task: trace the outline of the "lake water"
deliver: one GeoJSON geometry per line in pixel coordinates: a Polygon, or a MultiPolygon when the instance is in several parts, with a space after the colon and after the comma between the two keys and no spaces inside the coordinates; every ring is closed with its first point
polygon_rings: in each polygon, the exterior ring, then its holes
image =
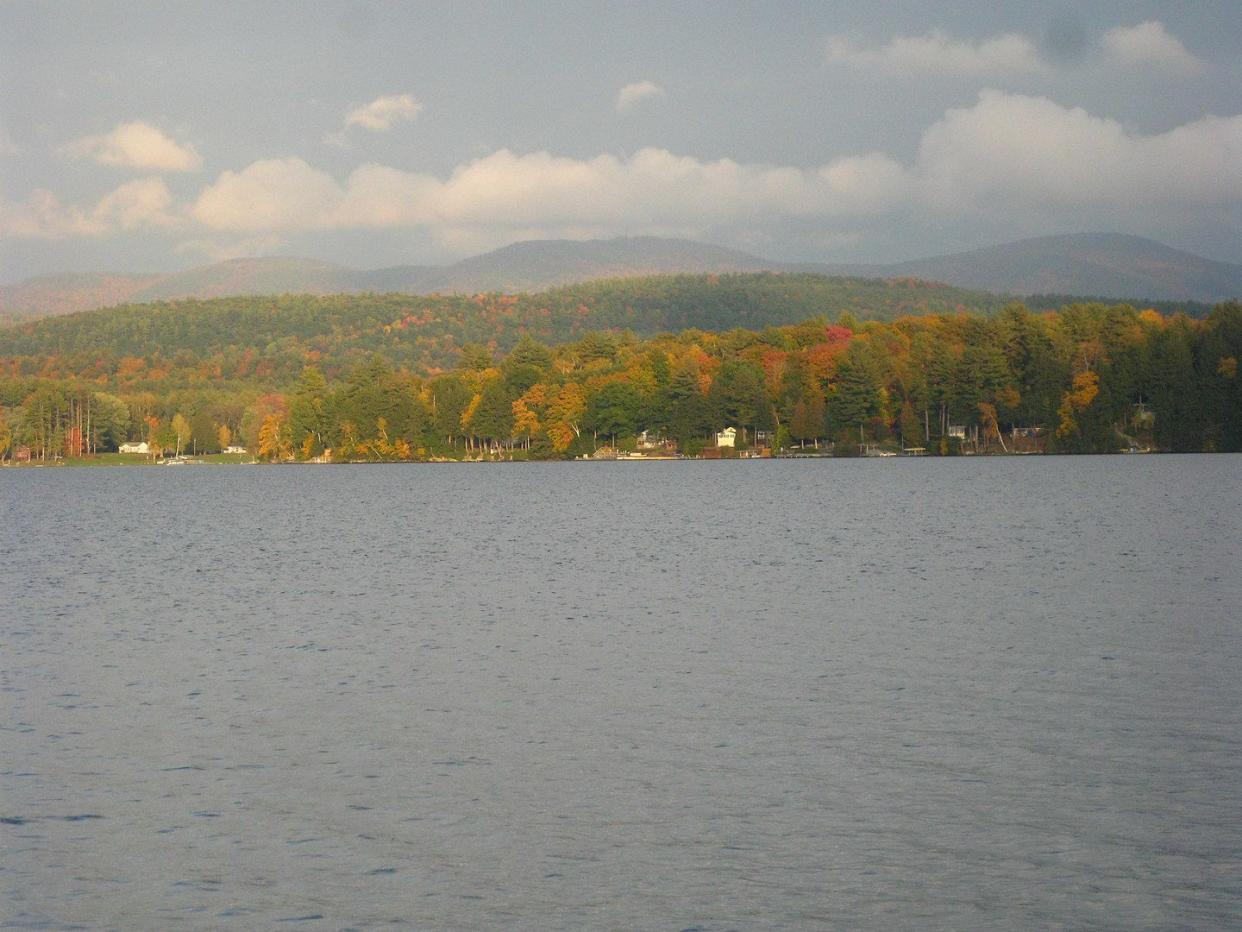
{"type": "Polygon", "coordinates": [[[582,929],[1006,928],[1217,929],[1242,924],[1242,456],[157,469],[0,470],[0,925],[13,928],[582,929]]]}

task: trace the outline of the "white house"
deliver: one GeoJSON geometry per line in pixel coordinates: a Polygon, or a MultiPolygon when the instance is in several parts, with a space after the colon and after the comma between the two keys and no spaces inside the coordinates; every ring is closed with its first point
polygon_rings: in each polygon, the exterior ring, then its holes
{"type": "Polygon", "coordinates": [[[735,447],[737,431],[734,427],[729,427],[724,430],[716,434],[716,447],[735,447]]]}
{"type": "Polygon", "coordinates": [[[227,454],[243,454],[247,452],[245,447],[236,445],[230,445],[225,448],[223,452],[227,454]]]}
{"type": "Polygon", "coordinates": [[[119,448],[119,452],[123,454],[143,454],[145,455],[149,453],[149,444],[145,441],[139,442],[128,442],[120,444],[119,448]]]}

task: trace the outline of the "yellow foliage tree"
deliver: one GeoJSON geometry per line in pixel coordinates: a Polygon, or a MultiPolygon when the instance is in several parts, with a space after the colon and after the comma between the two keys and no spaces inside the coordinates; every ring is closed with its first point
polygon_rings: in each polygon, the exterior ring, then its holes
{"type": "Polygon", "coordinates": [[[997,440],[1004,449],[1004,441],[1000,432],[996,406],[986,402],[979,402],[977,406],[980,416],[983,438],[983,443],[985,450],[992,440],[997,440]]]}
{"type": "Polygon", "coordinates": [[[291,448],[286,425],[277,414],[269,414],[264,420],[260,428],[259,434],[258,455],[263,458],[272,461],[287,459],[291,453],[291,448]]]}
{"type": "Polygon", "coordinates": [[[180,456],[182,450],[190,439],[192,431],[188,420],[182,413],[177,413],[172,419],[171,426],[176,438],[176,455],[180,456]]]}
{"type": "Polygon", "coordinates": [[[546,389],[542,383],[536,383],[519,398],[512,403],[512,410],[514,418],[514,434],[524,437],[528,449],[530,440],[541,428],[539,417],[539,410],[544,407],[546,400],[546,389]]]}
{"type": "Polygon", "coordinates": [[[580,385],[571,381],[564,386],[548,406],[546,417],[546,431],[556,451],[563,452],[569,447],[575,437],[580,436],[580,422],[586,408],[585,396],[580,385]]]}
{"type": "Polygon", "coordinates": [[[475,393],[472,398],[461,417],[461,428],[468,433],[475,414],[481,402],[482,397],[480,393],[475,393]]]}
{"type": "Polygon", "coordinates": [[[1073,377],[1071,390],[1064,394],[1058,412],[1060,422],[1055,433],[1060,439],[1071,435],[1077,430],[1076,414],[1089,406],[1099,393],[1098,375],[1088,370],[1077,374],[1073,377]]]}
{"type": "Polygon", "coordinates": [[[164,452],[163,434],[159,418],[149,415],[144,419],[147,425],[147,432],[148,454],[153,459],[160,459],[164,452]]]}

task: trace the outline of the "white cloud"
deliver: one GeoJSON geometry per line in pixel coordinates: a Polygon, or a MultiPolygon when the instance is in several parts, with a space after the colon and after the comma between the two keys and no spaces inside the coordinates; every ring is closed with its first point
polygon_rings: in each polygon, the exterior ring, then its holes
{"type": "Polygon", "coordinates": [[[385,227],[408,226],[433,223],[435,219],[433,203],[440,184],[433,176],[408,172],[376,164],[366,164],[353,171],[344,187],[338,186],[336,203],[323,219],[324,225],[336,227],[385,227]]]}
{"type": "Polygon", "coordinates": [[[91,235],[95,231],[81,210],[64,207],[52,191],[37,188],[22,203],[0,203],[0,234],[16,238],[47,239],[57,239],[69,236],[91,235]]]}
{"type": "Polygon", "coordinates": [[[381,132],[391,129],[396,123],[414,120],[423,108],[423,105],[408,94],[382,96],[367,104],[355,108],[346,115],[345,127],[358,126],[372,131],[381,132]]]}
{"type": "Polygon", "coordinates": [[[188,204],[178,208],[160,178],[144,178],[119,187],[88,208],[64,206],[49,191],[36,191],[23,203],[0,206],[0,234],[51,238],[98,235],[116,231],[198,227],[184,248],[212,255],[258,251],[284,234],[345,229],[418,229],[450,249],[540,235],[577,237],[627,234],[704,235],[712,230],[732,238],[796,225],[814,235],[865,222],[872,227],[896,215],[936,225],[990,216],[1017,225],[1032,217],[1071,228],[1097,217],[1136,218],[1242,208],[1242,116],[1201,118],[1161,133],[1145,134],[1108,119],[1040,97],[988,90],[971,106],[949,110],[923,132],[917,158],[905,166],[884,152],[844,157],[811,167],[701,159],[648,147],[625,157],[608,154],[576,159],[542,151],[523,154],[504,149],[461,164],[446,175],[406,171],[378,164],[363,164],[342,180],[298,158],[268,159],[220,175],[188,204]]]}
{"type": "Polygon", "coordinates": [[[101,224],[107,229],[133,230],[143,228],[161,228],[176,227],[182,220],[172,212],[172,197],[167,185],[158,177],[149,177],[123,184],[98,202],[91,215],[94,221],[101,224]]]}
{"type": "Polygon", "coordinates": [[[1219,205],[1242,202],[1242,116],[1203,118],[1164,133],[1147,135],[1131,132],[1114,120],[1096,117],[1079,108],[1066,108],[1046,98],[985,91],[973,107],[951,110],[924,133],[920,147],[919,172],[925,197],[938,209],[957,210],[972,206],[1002,211],[1020,206],[1078,208],[1104,205],[1133,208],[1167,205],[1219,205]]]}
{"type": "Polygon", "coordinates": [[[862,46],[844,36],[832,36],[827,40],[826,55],[830,63],[903,74],[932,73],[977,76],[992,74],[1028,74],[1043,71],[1047,66],[1034,42],[1021,34],[1009,33],[977,41],[958,39],[939,29],[934,29],[923,36],[899,36],[880,46],[862,46]]]}
{"type": "Polygon", "coordinates": [[[178,225],[182,220],[172,211],[172,196],[162,179],[150,177],[123,184],[103,197],[90,209],[63,205],[53,193],[44,189],[36,189],[24,202],[16,204],[0,204],[0,235],[23,238],[52,240],[75,236],[98,236],[114,232],[147,229],[165,229],[178,225]]]}
{"type": "Polygon", "coordinates": [[[1147,21],[1131,27],[1116,27],[1105,33],[1102,39],[1102,46],[1107,60],[1116,64],[1137,67],[1156,67],[1183,74],[1192,74],[1202,71],[1205,66],[1201,60],[1188,51],[1180,40],[1168,32],[1164,24],[1158,21],[1147,21]]]}
{"type": "Polygon", "coordinates": [[[74,158],[87,158],[104,165],[127,167],[148,170],[178,172],[192,171],[200,167],[201,159],[193,146],[180,144],[155,127],[140,121],[119,124],[113,131],[107,134],[82,137],[65,145],[62,151],[74,158]]]}
{"type": "Polygon", "coordinates": [[[242,232],[290,229],[311,229],[323,226],[325,218],[340,201],[340,188],[332,177],[325,172],[313,168],[300,158],[260,160],[237,172],[227,171],[221,174],[215,183],[203,191],[190,209],[190,216],[209,228],[242,232]]]}
{"type": "Polygon", "coordinates": [[[436,220],[457,223],[483,223],[598,226],[616,223],[673,226],[809,213],[833,215],[882,212],[904,194],[905,175],[901,165],[881,154],[841,159],[815,169],[739,163],[729,159],[705,161],[656,148],[644,148],[625,160],[606,154],[582,161],[541,152],[519,155],[504,149],[457,168],[446,181],[424,185],[425,212],[436,220]]]}
{"type": "Polygon", "coordinates": [[[615,106],[618,112],[627,112],[644,100],[661,96],[665,93],[663,88],[652,81],[644,79],[639,81],[627,84],[621,88],[618,93],[615,106]]]}
{"type": "Polygon", "coordinates": [[[248,231],[409,226],[453,226],[623,228],[678,227],[794,215],[872,214],[885,211],[908,195],[910,182],[900,164],[881,154],[839,159],[815,169],[737,163],[728,159],[704,161],[648,147],[625,160],[606,154],[582,161],[541,152],[519,155],[504,149],[456,168],[447,179],[376,165],[362,165],[342,184],[298,158],[257,162],[239,172],[226,172],[199,196],[190,214],[205,225],[219,230],[248,231]]]}

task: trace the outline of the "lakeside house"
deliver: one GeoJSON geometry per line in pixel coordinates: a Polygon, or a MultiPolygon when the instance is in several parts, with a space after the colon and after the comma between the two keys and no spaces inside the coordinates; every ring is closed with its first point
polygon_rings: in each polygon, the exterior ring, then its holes
{"type": "Polygon", "coordinates": [[[226,454],[245,454],[247,451],[245,447],[237,445],[230,445],[225,447],[223,451],[226,454]]]}
{"type": "Polygon", "coordinates": [[[676,443],[668,438],[663,431],[644,430],[636,436],[636,448],[641,451],[650,451],[671,453],[676,451],[676,443]]]}
{"type": "Polygon", "coordinates": [[[139,442],[128,442],[120,444],[118,448],[118,452],[124,454],[141,454],[145,455],[149,454],[149,444],[145,441],[139,442]]]}
{"type": "Polygon", "coordinates": [[[721,448],[727,447],[733,449],[736,445],[736,440],[737,432],[736,428],[729,427],[716,434],[716,447],[721,448]]]}

